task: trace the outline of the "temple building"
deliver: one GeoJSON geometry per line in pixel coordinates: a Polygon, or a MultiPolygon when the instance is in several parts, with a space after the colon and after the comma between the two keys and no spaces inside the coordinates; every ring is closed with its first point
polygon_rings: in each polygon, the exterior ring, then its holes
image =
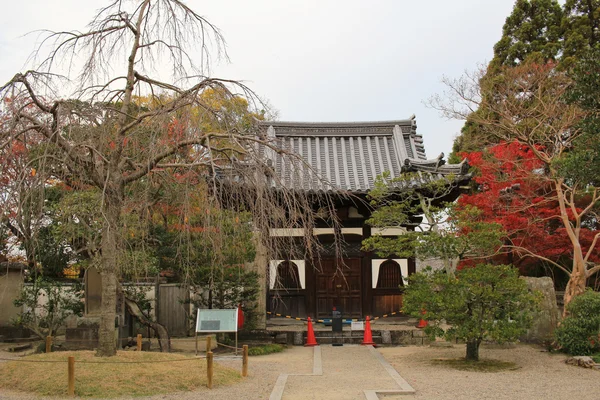
{"type": "MultiPolygon", "coordinates": [[[[467,163],[445,164],[442,153],[438,158],[427,159],[422,136],[417,133],[416,121],[413,117],[405,120],[374,122],[315,123],[301,122],[261,122],[261,127],[267,136],[284,149],[295,154],[315,173],[309,174],[299,170],[285,157],[274,151],[266,152],[279,183],[288,189],[308,194],[317,203],[319,198],[329,197],[334,207],[340,225],[335,228],[326,223],[311,228],[321,247],[318,255],[299,259],[298,252],[287,254],[283,249],[272,259],[266,260],[266,311],[299,317],[330,318],[333,307],[340,308],[345,318],[362,318],[368,315],[379,315],[400,310],[402,302],[401,286],[406,285],[408,276],[416,271],[415,260],[395,257],[381,259],[372,253],[361,250],[361,241],[372,235],[396,236],[401,235],[415,226],[405,226],[375,229],[365,223],[372,211],[367,198],[377,176],[388,171],[392,179],[408,172],[416,172],[422,181],[443,178],[451,180],[456,188],[444,201],[452,201],[459,195],[459,187],[469,180],[467,163]],[[341,244],[334,245],[334,237],[342,237],[341,244]]],[[[273,227],[268,234],[274,238],[301,239],[307,232],[302,228],[288,229],[273,227]]]]}

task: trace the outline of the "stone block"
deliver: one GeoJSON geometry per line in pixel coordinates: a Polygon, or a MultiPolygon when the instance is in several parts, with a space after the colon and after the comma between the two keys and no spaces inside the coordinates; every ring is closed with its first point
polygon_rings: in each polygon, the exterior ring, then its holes
{"type": "Polygon", "coordinates": [[[425,335],[424,331],[419,329],[420,330],[413,330],[412,332],[412,336],[415,338],[421,338],[425,337],[425,335]]]}
{"type": "Polygon", "coordinates": [[[392,344],[399,345],[412,345],[416,343],[414,343],[411,331],[407,330],[401,330],[397,331],[390,331],[392,342],[392,344]]]}
{"type": "Polygon", "coordinates": [[[386,345],[388,344],[392,344],[392,337],[390,331],[386,331],[388,330],[384,331],[380,331],[382,344],[386,345]]]}
{"type": "Polygon", "coordinates": [[[300,346],[304,345],[304,332],[300,331],[293,333],[293,345],[300,346]]]}

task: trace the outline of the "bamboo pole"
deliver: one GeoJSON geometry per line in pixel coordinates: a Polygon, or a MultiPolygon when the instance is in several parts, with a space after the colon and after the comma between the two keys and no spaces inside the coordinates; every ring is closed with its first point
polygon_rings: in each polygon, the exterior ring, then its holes
{"type": "Polygon", "coordinates": [[[51,336],[47,336],[46,339],[45,347],[45,351],[46,353],[50,353],[51,352],[52,344],[52,338],[51,336]]]}
{"type": "Polygon", "coordinates": [[[207,363],[207,387],[212,390],[213,376],[213,353],[212,351],[208,351],[206,355],[207,363]]]}
{"type": "Polygon", "coordinates": [[[75,382],[74,377],[75,361],[73,356],[69,356],[68,359],[68,395],[70,396],[74,396],[75,394],[75,382]]]}
{"type": "Polygon", "coordinates": [[[243,345],[243,353],[242,372],[242,377],[246,377],[248,372],[248,345],[243,345]]]}
{"type": "Polygon", "coordinates": [[[140,352],[142,351],[142,336],[143,335],[139,334],[137,336],[137,351],[140,352]]]}

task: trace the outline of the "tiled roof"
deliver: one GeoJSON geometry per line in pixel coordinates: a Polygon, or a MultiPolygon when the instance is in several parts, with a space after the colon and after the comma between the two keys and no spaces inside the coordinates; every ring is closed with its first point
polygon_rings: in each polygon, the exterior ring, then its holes
{"type": "Polygon", "coordinates": [[[288,122],[261,122],[261,126],[265,129],[268,137],[280,148],[297,155],[303,162],[295,162],[287,156],[283,156],[267,149],[264,154],[272,163],[279,183],[288,188],[312,191],[332,191],[339,190],[355,192],[365,192],[373,188],[375,178],[385,171],[389,171],[391,177],[398,177],[402,172],[419,171],[427,173],[423,177],[435,178],[451,174],[466,174],[466,163],[446,166],[441,156],[430,160],[426,158],[422,137],[416,133],[416,121],[412,118],[406,120],[375,122],[310,123],[288,122]],[[317,173],[310,173],[309,169],[317,173]]]}

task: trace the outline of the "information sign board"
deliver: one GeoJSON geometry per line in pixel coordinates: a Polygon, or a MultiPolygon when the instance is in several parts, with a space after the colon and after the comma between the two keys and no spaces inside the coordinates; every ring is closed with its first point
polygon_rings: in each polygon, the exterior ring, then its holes
{"type": "Polygon", "coordinates": [[[208,333],[231,332],[237,332],[238,324],[238,308],[233,309],[198,309],[197,315],[196,330],[197,333],[208,333]]]}
{"type": "Polygon", "coordinates": [[[354,331],[360,331],[364,330],[364,321],[352,321],[351,324],[351,330],[354,331]]]}

